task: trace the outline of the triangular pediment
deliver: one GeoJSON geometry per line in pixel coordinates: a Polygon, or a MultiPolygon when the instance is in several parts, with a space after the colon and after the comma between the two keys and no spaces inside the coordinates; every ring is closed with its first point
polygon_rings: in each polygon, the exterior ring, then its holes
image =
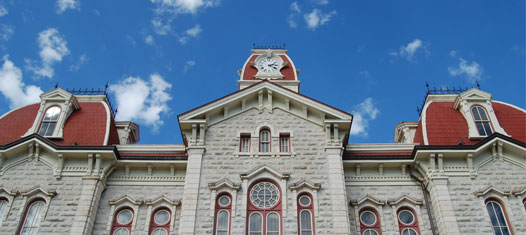
{"type": "Polygon", "coordinates": [[[190,129],[192,124],[201,122],[207,125],[212,125],[228,118],[246,111],[255,109],[261,112],[273,112],[276,108],[308,120],[323,127],[325,120],[335,121],[339,123],[341,130],[350,129],[353,115],[293,91],[269,81],[265,80],[258,83],[233,93],[201,106],[181,114],[178,116],[181,129],[190,129]]]}
{"type": "Polygon", "coordinates": [[[265,173],[265,172],[278,178],[279,179],[288,179],[291,175],[287,173],[283,173],[265,165],[261,165],[240,175],[241,179],[251,179],[261,174],[265,173]]]}
{"type": "Polygon", "coordinates": [[[78,101],[77,101],[76,97],[67,91],[60,88],[55,88],[55,89],[44,93],[40,95],[41,101],[46,102],[58,102],[60,103],[68,101],[72,104],[75,109],[78,109],[79,107],[78,101]]]}
{"type": "Polygon", "coordinates": [[[478,102],[484,102],[489,101],[492,99],[492,95],[490,93],[474,88],[472,88],[458,95],[458,96],[455,101],[454,108],[457,109],[461,103],[465,101],[478,102]]]}

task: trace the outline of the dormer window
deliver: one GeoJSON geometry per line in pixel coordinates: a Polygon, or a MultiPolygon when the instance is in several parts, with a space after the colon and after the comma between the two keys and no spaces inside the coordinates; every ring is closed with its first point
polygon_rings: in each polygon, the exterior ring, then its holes
{"type": "Polygon", "coordinates": [[[471,110],[479,135],[484,136],[488,136],[492,134],[493,132],[491,128],[491,126],[490,121],[486,112],[485,109],[480,106],[472,106],[471,110]]]}
{"type": "Polygon", "coordinates": [[[59,118],[61,110],[58,106],[52,106],[46,110],[45,114],[42,120],[41,126],[40,126],[38,134],[42,136],[52,136],[57,125],[57,122],[59,118]]]}

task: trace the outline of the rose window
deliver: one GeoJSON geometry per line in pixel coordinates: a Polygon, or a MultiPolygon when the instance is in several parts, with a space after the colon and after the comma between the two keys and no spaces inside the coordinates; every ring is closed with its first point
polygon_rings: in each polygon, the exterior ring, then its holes
{"type": "Polygon", "coordinates": [[[250,201],[256,206],[263,209],[267,209],[272,207],[276,205],[278,203],[279,199],[279,191],[277,187],[273,184],[268,182],[262,182],[257,184],[251,189],[250,194],[250,201]]]}

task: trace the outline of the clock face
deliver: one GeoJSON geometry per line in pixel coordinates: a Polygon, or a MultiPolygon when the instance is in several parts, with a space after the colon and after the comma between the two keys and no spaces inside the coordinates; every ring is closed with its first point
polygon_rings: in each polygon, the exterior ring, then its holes
{"type": "Polygon", "coordinates": [[[279,66],[278,62],[274,59],[270,57],[269,58],[265,58],[259,61],[257,65],[258,70],[265,73],[274,73],[278,71],[279,67],[279,66]]]}

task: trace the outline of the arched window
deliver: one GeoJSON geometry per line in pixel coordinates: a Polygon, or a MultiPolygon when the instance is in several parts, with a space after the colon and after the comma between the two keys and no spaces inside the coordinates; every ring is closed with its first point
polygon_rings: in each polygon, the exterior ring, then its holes
{"type": "Polygon", "coordinates": [[[471,110],[479,135],[484,136],[488,136],[492,134],[493,133],[491,127],[491,125],[487,114],[485,109],[480,106],[472,106],[471,110]]]}
{"type": "Polygon", "coordinates": [[[169,209],[163,207],[158,209],[152,214],[152,217],[150,221],[150,235],[167,235],[171,232],[170,231],[171,213],[169,209]]]}
{"type": "Polygon", "coordinates": [[[360,230],[362,235],[381,235],[380,223],[378,215],[374,210],[368,208],[361,210],[361,211],[359,215],[360,223],[360,230]]]}
{"type": "Polygon", "coordinates": [[[486,207],[488,211],[494,232],[497,235],[510,235],[511,233],[510,229],[508,225],[508,220],[505,211],[502,206],[498,201],[491,199],[490,199],[486,201],[486,207]]]}
{"type": "Polygon", "coordinates": [[[526,197],[523,201],[523,205],[525,210],[526,210],[526,197]]]}
{"type": "Polygon", "coordinates": [[[270,131],[267,129],[262,129],[260,132],[259,141],[260,139],[259,150],[261,152],[270,152],[270,148],[271,144],[270,145],[271,140],[270,131]]]}
{"type": "Polygon", "coordinates": [[[114,217],[112,229],[112,235],[129,235],[131,234],[131,230],[134,214],[133,210],[131,208],[125,207],[117,211],[114,217]]]}
{"type": "Polygon", "coordinates": [[[315,234],[314,229],[313,204],[312,196],[310,194],[304,193],[305,194],[300,194],[297,199],[298,217],[299,229],[298,234],[303,235],[311,235],[315,234]]]}
{"type": "Polygon", "coordinates": [[[275,183],[268,181],[260,181],[255,183],[249,188],[247,217],[248,219],[248,235],[281,235],[281,192],[279,187],[275,183]]]}
{"type": "Polygon", "coordinates": [[[37,234],[40,226],[40,223],[42,219],[42,215],[44,210],[45,202],[43,199],[39,198],[34,200],[26,207],[26,209],[24,213],[23,221],[21,224],[19,235],[28,235],[37,234]]]}
{"type": "Polygon", "coordinates": [[[6,198],[0,197],[0,223],[1,223],[3,219],[7,212],[7,210],[8,200],[6,198]]]}
{"type": "Polygon", "coordinates": [[[418,225],[418,220],[415,214],[411,209],[407,208],[403,208],[398,210],[397,215],[399,227],[400,234],[403,235],[419,235],[420,233],[418,225]]]}
{"type": "Polygon", "coordinates": [[[229,235],[230,233],[230,219],[232,204],[232,200],[230,194],[224,193],[225,194],[220,194],[216,199],[215,214],[214,227],[215,225],[214,234],[217,235],[229,235]]]}
{"type": "Polygon", "coordinates": [[[44,117],[43,117],[41,125],[38,134],[42,136],[52,136],[56,126],[61,110],[58,106],[52,106],[46,110],[44,117]]]}

